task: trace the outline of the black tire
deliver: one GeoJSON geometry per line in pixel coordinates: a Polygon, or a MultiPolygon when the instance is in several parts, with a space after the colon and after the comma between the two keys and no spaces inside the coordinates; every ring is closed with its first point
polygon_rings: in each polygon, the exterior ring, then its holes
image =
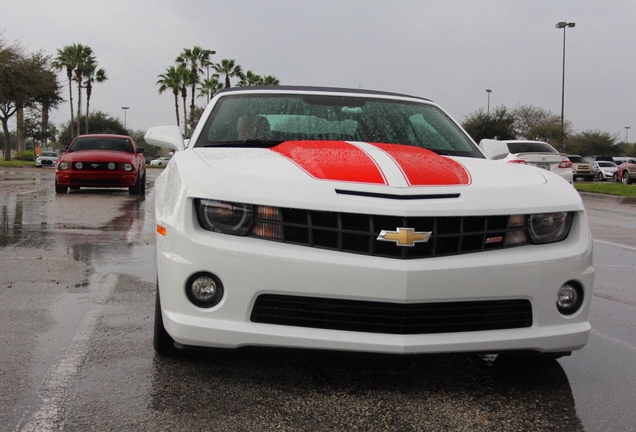
{"type": "Polygon", "coordinates": [[[80,188],[80,186],[70,186],[69,188],[72,190],[79,190],[80,188]]]}
{"type": "Polygon", "coordinates": [[[600,181],[604,181],[605,179],[601,171],[600,173],[599,171],[598,176],[598,180],[600,181]]]}
{"type": "MultiPolygon", "coordinates": [[[[129,187],[129,194],[132,195],[139,195],[141,194],[142,184],[142,175],[138,175],[137,179],[134,186],[129,187]]],[[[143,179],[144,183],[145,181],[145,176],[143,179]]]]}
{"type": "Polygon", "coordinates": [[[628,171],[626,169],[622,174],[622,183],[628,185],[632,184],[632,180],[628,171]]]}
{"type": "Polygon", "coordinates": [[[155,304],[155,312],[153,338],[153,346],[156,353],[163,356],[174,356],[176,352],[174,341],[165,329],[163,322],[159,293],[159,288],[157,283],[156,299],[155,304]]]}
{"type": "Polygon", "coordinates": [[[146,174],[144,171],[143,177],[141,183],[141,189],[140,191],[141,195],[145,195],[146,191],[146,174]]]}
{"type": "Polygon", "coordinates": [[[162,162],[158,162],[157,166],[162,167],[163,165],[163,163],[162,162]]]}
{"type": "Polygon", "coordinates": [[[42,165],[36,165],[36,168],[42,168],[42,165]]]}
{"type": "Polygon", "coordinates": [[[68,190],[68,187],[66,186],[62,186],[57,183],[57,179],[55,182],[55,192],[58,194],[66,194],[68,190]]]}

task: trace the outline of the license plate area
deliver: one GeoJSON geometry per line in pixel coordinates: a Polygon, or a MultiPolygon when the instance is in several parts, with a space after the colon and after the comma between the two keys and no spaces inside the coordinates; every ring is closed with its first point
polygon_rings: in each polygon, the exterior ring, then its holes
{"type": "Polygon", "coordinates": [[[548,163],[538,163],[535,165],[539,168],[547,170],[550,170],[550,164],[548,163]]]}

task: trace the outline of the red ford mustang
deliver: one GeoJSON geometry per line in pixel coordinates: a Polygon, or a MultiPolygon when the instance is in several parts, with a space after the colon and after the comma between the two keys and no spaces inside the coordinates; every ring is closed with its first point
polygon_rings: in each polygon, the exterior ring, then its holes
{"type": "Polygon", "coordinates": [[[122,135],[95,134],[93,135],[81,135],[75,138],[65,153],[59,159],[56,167],[55,186],[56,193],[66,193],[68,188],[75,189],[86,187],[128,188],[131,195],[145,194],[146,173],[145,169],[144,148],[138,148],[131,137],[122,135]]]}

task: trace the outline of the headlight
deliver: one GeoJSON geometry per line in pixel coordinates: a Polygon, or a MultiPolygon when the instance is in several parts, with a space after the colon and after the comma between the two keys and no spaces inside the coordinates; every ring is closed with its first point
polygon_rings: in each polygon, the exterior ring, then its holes
{"type": "Polygon", "coordinates": [[[124,171],[133,171],[134,169],[133,165],[129,163],[125,163],[123,166],[124,171]]]}
{"type": "Polygon", "coordinates": [[[69,162],[60,162],[58,165],[58,169],[62,170],[66,170],[70,168],[69,162]]]}
{"type": "Polygon", "coordinates": [[[566,238],[570,230],[572,219],[572,213],[564,212],[559,212],[555,213],[551,213],[535,214],[529,215],[528,228],[532,243],[541,244],[556,242],[560,241],[566,238]]]}
{"type": "Polygon", "coordinates": [[[248,204],[236,203],[202,199],[197,199],[195,202],[198,219],[202,228],[212,231],[242,236],[247,234],[252,227],[254,217],[253,206],[248,204]]]}

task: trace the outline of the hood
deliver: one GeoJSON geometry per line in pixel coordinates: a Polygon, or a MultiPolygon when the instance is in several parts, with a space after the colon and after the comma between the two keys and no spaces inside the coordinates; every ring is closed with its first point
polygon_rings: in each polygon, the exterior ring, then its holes
{"type": "Polygon", "coordinates": [[[387,205],[402,213],[412,210],[419,211],[425,200],[427,209],[446,212],[455,207],[458,214],[510,209],[524,207],[530,212],[559,205],[581,208],[580,198],[573,187],[560,177],[545,170],[523,165],[502,163],[485,159],[441,156],[428,150],[409,146],[372,143],[328,141],[289,141],[269,149],[255,148],[191,148],[177,153],[172,157],[178,163],[169,165],[165,173],[172,178],[164,180],[190,185],[188,195],[214,197],[221,199],[282,206],[333,209],[350,207],[352,203],[362,206],[358,211],[386,211],[387,205]],[[364,200],[360,197],[376,197],[364,200]]]}
{"type": "Polygon", "coordinates": [[[118,162],[129,162],[134,158],[134,154],[126,152],[110,150],[82,150],[80,151],[69,152],[62,155],[59,159],[66,162],[83,161],[93,161],[97,162],[101,161],[118,162]]]}

